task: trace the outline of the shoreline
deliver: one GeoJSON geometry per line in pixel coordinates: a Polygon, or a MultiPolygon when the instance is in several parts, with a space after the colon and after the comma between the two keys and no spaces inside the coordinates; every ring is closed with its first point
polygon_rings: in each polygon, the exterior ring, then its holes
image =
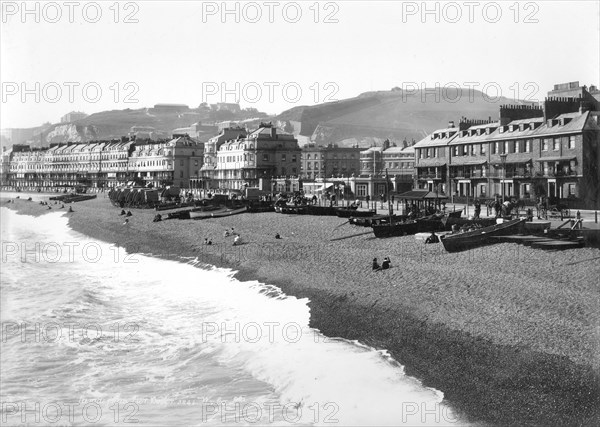
{"type": "MultiPolygon", "coordinates": [[[[552,253],[511,244],[502,244],[467,253],[447,254],[440,245],[424,245],[410,236],[380,240],[365,235],[334,242],[329,239],[362,232],[337,217],[289,216],[275,213],[251,214],[202,221],[174,220],[152,223],[154,210],[134,210],[130,225],[125,228],[116,208],[104,197],[73,204],[74,213],[69,215],[69,226],[82,234],[124,247],[130,253],[138,252],[161,257],[196,257],[203,263],[236,270],[234,277],[240,281],[255,280],[278,287],[287,295],[308,299],[311,315],[310,326],[330,337],[340,337],[387,351],[405,367],[406,374],[417,378],[424,386],[443,391],[444,400],[466,422],[500,424],[597,424],[600,419],[598,340],[598,261],[569,266],[569,262],[598,257],[600,250],[588,248],[552,253]],[[373,256],[391,256],[393,269],[373,274],[369,266],[373,256]],[[235,248],[222,232],[234,226],[247,244],[235,248]],[[216,242],[212,247],[201,245],[206,236],[216,242]],[[273,239],[277,231],[283,235],[281,242],[273,239]]],[[[15,204],[1,204],[24,214],[42,215],[51,211],[35,202],[19,199],[15,204]]]]}

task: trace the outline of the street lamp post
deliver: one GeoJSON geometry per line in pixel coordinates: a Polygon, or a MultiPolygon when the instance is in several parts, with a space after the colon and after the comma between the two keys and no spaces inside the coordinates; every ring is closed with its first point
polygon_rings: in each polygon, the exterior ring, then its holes
{"type": "Polygon", "coordinates": [[[500,156],[502,164],[502,169],[503,171],[502,176],[501,187],[502,203],[504,203],[505,199],[505,188],[506,172],[506,166],[505,168],[507,155],[507,153],[500,154],[500,156]]]}

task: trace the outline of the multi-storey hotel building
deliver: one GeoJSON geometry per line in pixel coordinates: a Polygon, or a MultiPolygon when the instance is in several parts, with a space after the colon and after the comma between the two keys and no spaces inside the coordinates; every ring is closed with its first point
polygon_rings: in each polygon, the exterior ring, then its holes
{"type": "Polygon", "coordinates": [[[300,172],[300,156],[301,152],[297,140],[291,135],[280,132],[270,124],[262,123],[259,128],[248,135],[239,137],[225,142],[217,149],[216,180],[219,188],[226,189],[242,189],[247,186],[252,187],[261,187],[261,181],[266,182],[279,177],[297,177],[300,172]]]}

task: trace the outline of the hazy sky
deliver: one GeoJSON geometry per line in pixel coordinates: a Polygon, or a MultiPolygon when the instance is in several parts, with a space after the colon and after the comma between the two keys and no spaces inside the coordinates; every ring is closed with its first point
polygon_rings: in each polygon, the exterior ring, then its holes
{"type": "Polygon", "coordinates": [[[20,2],[2,1],[1,62],[2,100],[0,118],[2,128],[36,126],[46,121],[57,122],[62,115],[75,109],[89,113],[111,109],[140,108],[160,103],[184,103],[196,108],[201,102],[235,102],[273,114],[292,107],[351,97],[367,91],[403,87],[467,84],[495,95],[499,87],[503,96],[542,100],[553,84],[577,80],[587,85],[600,83],[600,15],[598,1],[474,2],[426,2],[427,14],[422,2],[339,2],[203,2],[187,1],[85,2],[27,2],[28,14],[20,2]]]}

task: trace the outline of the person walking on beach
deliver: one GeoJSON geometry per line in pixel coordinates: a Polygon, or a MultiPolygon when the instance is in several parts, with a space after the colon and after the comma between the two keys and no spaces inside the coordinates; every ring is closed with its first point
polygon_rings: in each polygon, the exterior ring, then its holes
{"type": "Polygon", "coordinates": [[[378,263],[377,258],[374,258],[372,264],[372,269],[373,271],[377,271],[381,270],[381,266],[378,263]]]}
{"type": "Polygon", "coordinates": [[[390,261],[389,257],[385,257],[383,262],[382,265],[382,270],[389,269],[391,265],[391,261],[390,261]]]}

